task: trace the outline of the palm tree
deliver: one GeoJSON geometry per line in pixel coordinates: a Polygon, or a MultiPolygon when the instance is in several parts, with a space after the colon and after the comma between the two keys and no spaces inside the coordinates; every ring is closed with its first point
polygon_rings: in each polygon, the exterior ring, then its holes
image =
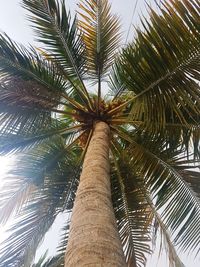
{"type": "Polygon", "coordinates": [[[2,244],[0,266],[31,266],[36,249],[60,212],[66,212],[71,218],[64,223],[65,231],[55,259],[51,259],[45,266],[125,266],[134,267],[145,266],[147,253],[152,253],[151,243],[160,234],[161,244],[168,254],[170,266],[184,266],[177,251],[191,251],[198,253],[200,241],[200,191],[199,168],[200,148],[199,144],[200,134],[200,43],[200,0],[172,0],[163,2],[157,15],[150,7],[150,19],[142,19],[142,29],[136,29],[136,36],[132,42],[120,49],[120,25],[118,17],[111,14],[111,7],[108,0],[80,0],[77,16],[72,20],[63,0],[22,0],[23,7],[29,11],[29,18],[36,33],[37,41],[41,43],[40,49],[32,47],[26,48],[17,44],[4,34],[0,35],[0,123],[1,155],[16,154],[14,166],[5,180],[5,184],[0,193],[0,219],[3,224],[11,217],[10,235],[2,244]],[[103,93],[109,88],[110,94],[105,97],[103,93]]]}

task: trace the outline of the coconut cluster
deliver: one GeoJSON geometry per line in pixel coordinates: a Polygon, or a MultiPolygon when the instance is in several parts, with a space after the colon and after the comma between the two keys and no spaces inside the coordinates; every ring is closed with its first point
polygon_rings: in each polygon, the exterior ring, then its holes
{"type": "MultiPolygon", "coordinates": [[[[79,110],[74,112],[74,118],[75,120],[88,126],[89,126],[93,125],[94,121],[104,121],[108,123],[111,119],[112,117],[113,116],[108,113],[124,103],[124,101],[122,100],[116,100],[108,102],[102,99],[101,99],[98,104],[98,100],[95,98],[92,99],[93,110],[91,111],[85,111],[79,110]]],[[[122,113],[121,109],[118,114],[115,113],[115,116],[119,115],[119,113],[122,113]]]]}
{"type": "Polygon", "coordinates": [[[108,102],[102,99],[98,102],[97,98],[93,98],[92,100],[92,104],[93,108],[92,111],[87,111],[79,110],[75,111],[73,116],[76,121],[82,124],[83,124],[83,131],[79,139],[79,145],[84,148],[86,144],[89,136],[90,130],[92,128],[95,121],[104,121],[109,124],[112,118],[117,116],[123,113],[123,110],[121,110],[116,113],[115,112],[113,116],[108,113],[110,112],[124,103],[124,100],[116,100],[108,102]]]}

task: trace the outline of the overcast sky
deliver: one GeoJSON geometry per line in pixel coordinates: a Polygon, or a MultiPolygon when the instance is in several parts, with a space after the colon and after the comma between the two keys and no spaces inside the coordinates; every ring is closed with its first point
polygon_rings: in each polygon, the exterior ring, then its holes
{"type": "MultiPolygon", "coordinates": [[[[16,41],[24,43],[32,43],[33,39],[33,35],[29,26],[28,28],[29,22],[25,18],[26,16],[24,11],[20,5],[21,0],[0,0],[0,30],[7,33],[8,35],[16,41]]],[[[123,32],[127,32],[130,25],[133,12],[135,5],[135,0],[112,0],[109,2],[113,3],[112,7],[113,11],[119,15],[123,26],[122,28],[123,32]]],[[[137,25],[139,20],[138,14],[146,13],[145,0],[138,0],[137,6],[134,17],[133,21],[134,25],[137,25]]],[[[77,1],[75,0],[66,0],[67,7],[73,12],[77,7],[76,5],[77,1]]],[[[148,2],[156,9],[155,0],[149,0],[148,2]]],[[[124,39],[126,38],[126,34],[124,34],[124,39]]]]}
{"type": "MultiPolygon", "coordinates": [[[[24,44],[33,43],[33,35],[29,26],[28,28],[29,22],[25,18],[25,14],[24,10],[20,7],[20,0],[0,0],[0,31],[5,32],[12,38],[16,41],[24,44]]],[[[122,28],[124,35],[123,42],[125,42],[127,35],[128,30],[131,24],[138,25],[139,21],[139,15],[147,13],[145,5],[145,0],[139,0],[132,21],[133,12],[135,5],[135,0],[110,0],[113,4],[113,11],[118,14],[121,18],[122,28]]],[[[164,267],[168,267],[167,262],[165,258],[162,258],[162,261],[156,262],[154,258],[149,262],[147,267],[153,266],[164,267]]],[[[186,267],[195,267],[199,266],[197,260],[195,263],[191,261],[189,257],[185,256],[184,255],[183,260],[186,267]]],[[[73,0],[66,0],[67,5],[72,11],[76,9],[76,5],[77,1],[73,0]]],[[[148,0],[147,2],[155,9],[157,8],[154,0],[148,0]]],[[[131,27],[129,38],[133,35],[133,27],[131,27]]],[[[56,243],[49,237],[47,243],[56,243]]],[[[52,245],[52,250],[56,249],[52,245]]],[[[54,233],[56,232],[54,229],[54,233]]]]}

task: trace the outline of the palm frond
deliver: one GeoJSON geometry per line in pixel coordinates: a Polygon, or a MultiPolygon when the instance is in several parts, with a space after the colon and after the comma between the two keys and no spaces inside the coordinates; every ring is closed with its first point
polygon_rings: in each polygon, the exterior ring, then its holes
{"type": "Polygon", "coordinates": [[[160,232],[160,245],[164,245],[165,251],[165,253],[167,253],[169,261],[169,267],[183,267],[185,266],[180,259],[180,258],[177,253],[176,249],[173,242],[172,243],[172,238],[166,226],[162,220],[153,202],[148,194],[148,190],[145,190],[145,184],[142,190],[143,191],[146,198],[148,204],[150,205],[152,214],[154,217],[154,225],[155,239],[159,230],[160,232]]]}
{"type": "MultiPolygon", "coordinates": [[[[12,168],[9,173],[5,179],[6,183],[2,189],[0,194],[1,204],[1,216],[2,222],[6,221],[14,211],[18,211],[29,196],[30,189],[33,185],[37,186],[41,186],[45,183],[46,177],[51,177],[55,179],[58,177],[62,176],[62,170],[66,168],[70,170],[70,162],[73,166],[73,163],[72,159],[75,155],[71,152],[65,144],[65,142],[62,138],[55,135],[55,136],[36,146],[33,149],[23,153],[22,156],[18,155],[15,160],[12,168]],[[17,197],[20,200],[19,203],[15,201],[17,197]]],[[[70,186],[74,187],[74,183],[70,186]]],[[[68,204],[68,199],[66,201],[68,204]]]]}
{"type": "Polygon", "coordinates": [[[69,226],[70,222],[71,212],[67,211],[68,215],[68,219],[64,222],[64,226],[61,233],[60,239],[55,256],[49,258],[47,259],[46,257],[46,262],[44,257],[41,257],[41,258],[37,263],[32,266],[35,267],[63,267],[64,265],[64,258],[66,250],[67,243],[69,234],[69,226]],[[42,264],[40,263],[42,260],[42,264]]]}
{"type": "Polygon", "coordinates": [[[13,177],[9,177],[1,190],[0,197],[1,202],[0,209],[0,224],[2,224],[6,223],[11,216],[11,215],[19,213],[23,205],[27,202],[30,197],[30,196],[34,190],[34,186],[28,181],[26,179],[22,179],[22,177],[15,177],[11,176],[13,177]]]}
{"type": "MultiPolygon", "coordinates": [[[[129,135],[132,134],[132,135],[137,134],[137,135],[146,136],[146,139],[159,141],[160,143],[165,144],[166,147],[171,149],[171,151],[176,151],[177,147],[181,147],[182,151],[186,152],[188,156],[192,156],[198,160],[200,156],[200,129],[199,125],[191,122],[186,124],[176,123],[166,123],[165,128],[162,128],[159,124],[155,125],[156,124],[152,123],[147,128],[145,123],[141,121],[134,121],[128,120],[129,124],[134,127],[134,131],[129,131],[129,135]]],[[[126,123],[126,119],[124,119],[124,123],[126,123]]]]}
{"type": "Polygon", "coordinates": [[[21,207],[20,213],[16,216],[15,223],[9,228],[10,235],[2,244],[0,252],[1,255],[0,266],[13,266],[14,263],[17,266],[27,266],[32,260],[38,245],[46,232],[52,224],[57,214],[65,209],[71,210],[77,185],[79,172],[76,165],[76,156],[72,154],[60,153],[64,143],[58,140],[50,144],[39,146],[40,152],[35,150],[23,157],[20,161],[21,164],[29,163],[24,166],[16,164],[16,171],[12,170],[12,175],[22,175],[31,183],[37,183],[37,186],[29,198],[29,201],[21,207]]]}
{"type": "Polygon", "coordinates": [[[45,258],[41,258],[37,263],[32,266],[33,267],[63,267],[64,265],[63,261],[63,257],[57,256],[47,259],[45,258]]]}
{"type": "Polygon", "coordinates": [[[61,102],[61,94],[64,90],[65,84],[62,80],[62,77],[58,75],[58,72],[53,65],[42,59],[33,48],[29,51],[23,47],[16,44],[8,37],[4,35],[0,35],[0,71],[1,75],[0,96],[1,105],[0,110],[0,117],[1,131],[8,132],[12,131],[13,129],[26,128],[32,127],[33,124],[35,128],[37,128],[50,122],[50,112],[54,110],[61,102]]]}
{"type": "Polygon", "coordinates": [[[48,267],[63,267],[64,265],[64,261],[66,249],[67,244],[69,235],[69,228],[70,222],[71,212],[67,211],[68,217],[69,218],[65,220],[64,226],[61,233],[60,240],[60,241],[57,248],[56,255],[48,260],[45,266],[48,267]]]}
{"type": "Polygon", "coordinates": [[[91,0],[85,1],[81,0],[79,4],[81,20],[79,22],[80,28],[83,33],[82,37],[84,41],[86,47],[87,59],[87,70],[89,75],[99,81],[112,65],[114,60],[115,52],[118,47],[120,34],[119,33],[119,20],[117,16],[111,14],[111,6],[107,0],[99,0],[95,1],[91,0]]]}
{"type": "Polygon", "coordinates": [[[33,23],[33,27],[35,31],[37,36],[37,40],[45,44],[45,47],[48,47],[52,53],[51,52],[51,57],[55,57],[56,61],[61,63],[61,65],[65,67],[66,72],[69,76],[78,76],[79,78],[80,73],[84,71],[83,67],[84,59],[84,47],[82,42],[78,33],[76,22],[76,17],[72,22],[70,12],[68,14],[65,6],[64,1],[49,1],[30,0],[32,1],[23,0],[23,7],[29,11],[32,15],[29,16],[30,21],[33,23]]]}
{"type": "Polygon", "coordinates": [[[114,158],[114,161],[111,174],[112,190],[112,197],[114,205],[115,214],[117,221],[119,232],[123,247],[126,259],[127,266],[132,267],[141,266],[145,266],[146,262],[146,258],[147,254],[151,252],[150,247],[151,233],[151,211],[148,204],[145,199],[138,182],[137,177],[128,171],[128,168],[122,156],[117,162],[114,158]]]}
{"type": "Polygon", "coordinates": [[[0,99],[1,103],[0,112],[1,132],[9,132],[10,128],[15,129],[23,128],[23,126],[27,127],[35,122],[35,127],[39,127],[39,125],[45,123],[46,120],[50,121],[50,114],[53,109],[53,107],[58,105],[58,101],[56,98],[56,93],[54,96],[47,91],[45,87],[41,87],[39,84],[32,81],[25,81],[18,79],[12,79],[6,82],[1,84],[0,89],[0,99]]]}
{"type": "MultiPolygon", "coordinates": [[[[130,167],[133,163],[133,170],[143,176],[154,199],[157,199],[156,208],[163,210],[161,217],[172,236],[175,243],[183,250],[197,250],[200,236],[199,235],[198,223],[200,214],[200,205],[199,200],[196,195],[197,190],[193,191],[192,187],[186,182],[187,180],[184,173],[190,173],[186,170],[195,167],[196,160],[192,159],[188,160],[188,156],[183,154],[184,150],[181,149],[181,141],[176,143],[177,147],[173,149],[166,145],[166,141],[158,138],[150,139],[149,140],[146,134],[137,136],[137,131],[135,131],[135,135],[130,135],[122,128],[121,129],[112,126],[116,133],[123,139],[117,140],[118,146],[125,144],[124,148],[128,151],[127,146],[130,144],[131,153],[128,155],[131,160],[130,167]],[[181,167],[181,161],[184,160],[186,164],[181,167]]],[[[199,174],[196,173],[195,176],[199,174]]]]}
{"type": "MultiPolygon", "coordinates": [[[[178,146],[180,146],[182,150],[186,152],[188,156],[188,160],[189,159],[189,155],[195,159],[199,160],[200,156],[200,137],[199,139],[200,133],[200,129],[198,124],[188,123],[187,125],[174,123],[169,123],[168,125],[167,123],[165,129],[161,130],[159,134],[154,133],[154,140],[156,137],[166,143],[166,147],[173,149],[171,150],[176,150],[178,146]]],[[[150,131],[153,132],[153,130],[150,131]]]]}
{"type": "MultiPolygon", "coordinates": [[[[129,156],[136,171],[141,174],[144,178],[148,188],[156,201],[156,208],[162,210],[161,217],[167,227],[171,232],[176,243],[183,250],[193,250],[198,249],[200,236],[199,235],[200,207],[199,200],[194,192],[181,175],[170,163],[170,158],[177,158],[182,155],[182,151],[177,152],[174,154],[169,150],[153,142],[149,144],[146,142],[138,144],[136,141],[134,144],[130,145],[130,152],[129,156]]],[[[185,167],[187,170],[187,163],[185,167]]]]}
{"type": "Polygon", "coordinates": [[[3,134],[0,137],[0,154],[5,155],[11,153],[16,153],[26,151],[27,149],[31,149],[39,145],[39,144],[42,145],[42,143],[47,141],[47,140],[51,141],[51,138],[56,136],[59,135],[66,139],[70,138],[72,135],[76,134],[82,129],[82,125],[67,126],[67,124],[52,120],[50,125],[50,123],[45,127],[41,129],[25,129],[13,133],[9,133],[3,134]],[[34,131],[29,131],[32,130],[34,131]]]}
{"type": "Polygon", "coordinates": [[[18,44],[11,40],[8,36],[4,34],[0,34],[0,68],[1,76],[8,78],[18,77],[24,80],[35,80],[41,85],[45,86],[47,90],[53,91],[54,93],[64,91],[65,81],[64,83],[60,74],[59,76],[59,72],[55,65],[46,60],[40,55],[36,51],[32,46],[29,50],[23,46],[18,44]]]}
{"type": "Polygon", "coordinates": [[[51,118],[49,113],[47,112],[26,111],[16,110],[13,109],[12,112],[6,113],[1,113],[0,117],[0,121],[1,129],[0,127],[1,136],[3,135],[12,133],[20,131],[24,131],[34,132],[37,128],[41,128],[47,126],[50,122],[51,124],[51,118]]]}
{"type": "Polygon", "coordinates": [[[80,33],[78,31],[76,17],[71,23],[71,18],[70,13],[67,13],[64,1],[60,1],[52,0],[54,1],[36,0],[23,0],[23,7],[28,10],[31,14],[29,18],[32,23],[33,23],[33,27],[37,35],[37,41],[42,42],[51,54],[51,56],[59,67],[64,77],[66,76],[67,80],[71,83],[73,88],[85,102],[89,105],[90,103],[90,99],[87,91],[83,82],[82,75],[85,72],[84,67],[85,58],[84,55],[85,52],[84,45],[80,37],[80,33]]]}
{"type": "MultiPolygon", "coordinates": [[[[159,213],[159,208],[155,204],[156,195],[157,191],[155,193],[155,199],[151,201],[151,191],[147,185],[146,180],[149,174],[141,171],[141,166],[143,161],[141,157],[142,151],[139,156],[139,149],[133,152],[129,153],[129,144],[125,142],[119,142],[119,139],[117,142],[113,140],[113,144],[114,148],[117,153],[117,160],[116,164],[118,171],[118,177],[120,177],[119,182],[121,179],[122,186],[116,186],[116,191],[122,187],[125,191],[125,195],[123,205],[128,202],[129,203],[127,211],[130,212],[137,212],[136,207],[143,208],[141,214],[141,221],[137,227],[137,230],[141,226],[143,230],[143,234],[148,234],[149,239],[153,242],[157,236],[159,231],[160,242],[161,246],[165,245],[164,246],[169,257],[169,266],[175,266],[179,267],[184,266],[181,261],[176,251],[176,247],[174,242],[174,238],[171,234],[171,229],[166,226],[164,219],[159,213]],[[139,203],[137,207],[137,203],[137,197],[139,197],[139,203]],[[134,161],[136,157],[139,163],[134,161]]],[[[143,149],[146,150],[152,146],[151,141],[143,140],[143,149]]],[[[151,175],[155,177],[159,176],[159,173],[153,173],[153,171],[145,162],[146,171],[151,173],[151,175]]],[[[157,154],[159,154],[158,151],[163,152],[164,147],[160,146],[158,143],[155,145],[157,148],[157,154]]],[[[142,140],[141,136],[136,140],[141,144],[142,140]]],[[[146,254],[143,255],[144,259],[150,251],[146,250],[146,254]]],[[[151,159],[149,155],[148,156],[149,166],[152,159],[151,159]]],[[[119,194],[117,198],[119,202],[120,200],[119,194]]],[[[149,241],[148,239],[145,244],[148,245],[149,241]]],[[[119,203],[115,204],[120,207],[119,203]]],[[[142,236],[142,233],[139,235],[142,236]]],[[[128,244],[131,246],[131,243],[128,244]]]]}
{"type": "Polygon", "coordinates": [[[124,48],[116,64],[116,77],[121,80],[123,90],[132,92],[132,99],[127,101],[126,105],[132,103],[131,116],[135,119],[142,120],[149,124],[153,123],[161,125],[164,127],[167,122],[180,122],[186,124],[188,116],[194,123],[199,123],[200,101],[200,88],[198,82],[200,79],[199,73],[200,67],[199,63],[200,55],[200,35],[198,9],[199,9],[199,1],[190,1],[164,1],[159,15],[155,13],[151,8],[150,13],[150,20],[146,20],[143,24],[145,31],[137,30],[137,36],[133,43],[124,48]]]}
{"type": "Polygon", "coordinates": [[[12,233],[2,244],[4,246],[1,250],[1,255],[0,266],[13,266],[14,263],[16,267],[17,266],[26,266],[30,264],[34,256],[35,251],[39,243],[43,236],[52,224],[54,220],[57,213],[56,212],[57,207],[54,206],[59,204],[57,202],[53,203],[53,201],[58,200],[62,195],[51,197],[36,191],[34,194],[34,200],[30,201],[30,203],[26,204],[26,208],[21,213],[21,217],[18,216],[18,221],[14,219],[15,226],[10,227],[9,231],[12,233]]]}
{"type": "Polygon", "coordinates": [[[144,121],[140,120],[134,120],[129,117],[129,113],[124,112],[121,116],[115,116],[109,120],[111,127],[122,139],[126,140],[131,143],[133,137],[133,140],[138,139],[141,135],[141,139],[145,138],[147,140],[153,140],[160,143],[160,145],[164,146],[172,151],[176,151],[178,147],[181,148],[182,152],[187,153],[188,159],[192,157],[194,161],[195,160],[199,161],[200,155],[200,127],[199,123],[194,123],[188,118],[188,124],[176,123],[177,122],[170,123],[166,123],[164,129],[159,123],[151,122],[148,126],[144,121]]]}
{"type": "Polygon", "coordinates": [[[15,134],[20,132],[24,134],[31,133],[31,134],[35,133],[39,128],[39,131],[46,128],[55,121],[51,117],[51,112],[55,113],[67,115],[73,115],[74,110],[75,100],[71,105],[71,99],[69,99],[65,96],[68,100],[67,103],[65,98],[63,103],[61,98],[62,96],[60,92],[54,92],[50,90],[46,87],[42,85],[38,82],[33,80],[24,80],[18,77],[10,78],[1,79],[0,90],[0,100],[1,104],[0,109],[0,122],[1,126],[0,129],[1,135],[6,134],[13,133],[15,134]]]}
{"type": "MultiPolygon", "coordinates": [[[[120,73],[120,69],[118,69],[118,65],[117,64],[113,64],[110,75],[109,76],[108,84],[109,86],[109,94],[114,97],[112,98],[115,99],[120,96],[121,96],[124,91],[125,91],[127,95],[128,91],[126,90],[126,86],[121,77],[119,73],[120,73]]],[[[115,63],[117,60],[118,59],[115,59],[115,63]]]]}
{"type": "MultiPolygon", "coordinates": [[[[143,197],[144,202],[140,199],[141,204],[146,202],[148,218],[151,225],[151,229],[155,228],[157,234],[158,228],[161,234],[161,239],[162,245],[165,244],[166,251],[169,256],[169,262],[170,266],[183,266],[176,251],[177,247],[183,251],[190,250],[198,251],[199,247],[199,240],[200,236],[198,227],[200,218],[200,202],[196,195],[199,192],[198,187],[193,191],[194,186],[199,184],[196,179],[199,177],[199,172],[189,171],[190,168],[195,167],[193,159],[189,160],[184,155],[181,150],[174,152],[167,148],[161,143],[155,143],[155,140],[150,141],[140,136],[137,139],[135,135],[135,142],[132,136],[132,144],[128,145],[131,139],[126,138],[125,141],[117,139],[113,140],[115,149],[118,153],[117,156],[120,173],[123,178],[124,183],[123,188],[127,188],[124,185],[136,184],[129,192],[128,186],[125,196],[126,198],[130,196],[130,203],[136,203],[135,197],[138,190],[143,197]],[[191,180],[190,184],[187,183],[191,180]]],[[[120,186],[116,186],[116,190],[119,190],[120,186]]],[[[120,201],[119,195],[116,201],[120,201]]],[[[143,217],[146,214],[143,210],[143,217]]],[[[120,207],[119,203],[115,204],[120,207]]],[[[122,133],[121,138],[124,137],[122,133]]],[[[128,210],[131,211],[130,206],[128,210]]],[[[154,237],[150,235],[151,239],[154,237]]]]}
{"type": "MultiPolygon", "coordinates": [[[[200,199],[200,178],[199,180],[200,175],[200,171],[193,167],[195,166],[185,166],[185,164],[184,162],[183,166],[179,160],[178,164],[175,166],[177,170],[183,178],[186,183],[191,187],[196,194],[199,199],[200,199]],[[193,170],[189,170],[189,167],[192,169],[193,170]]],[[[200,169],[200,164],[198,168],[200,169]]]]}
{"type": "Polygon", "coordinates": [[[71,214],[69,214],[69,220],[67,220],[63,228],[63,230],[61,236],[60,242],[57,248],[57,252],[60,257],[63,257],[63,264],[64,262],[64,257],[66,250],[69,234],[70,222],[70,220],[71,214]]]}
{"type": "Polygon", "coordinates": [[[56,106],[60,103],[59,102],[56,98],[56,93],[54,96],[50,94],[48,94],[48,91],[32,81],[25,81],[17,79],[13,79],[5,83],[6,84],[1,84],[0,90],[1,104],[1,111],[12,109],[13,106],[17,108],[17,107],[21,106],[21,109],[32,109],[45,111],[46,110],[51,110],[52,107],[56,106]]]}
{"type": "Polygon", "coordinates": [[[48,249],[40,258],[36,264],[35,265],[34,263],[32,267],[38,267],[42,266],[46,259],[46,258],[48,251],[48,249]]]}
{"type": "Polygon", "coordinates": [[[16,80],[18,81],[13,81],[3,85],[1,85],[0,90],[0,99],[1,103],[0,110],[0,128],[1,136],[8,133],[12,133],[20,131],[26,131],[44,127],[50,123],[51,119],[51,112],[48,107],[50,107],[54,101],[48,100],[43,101],[37,96],[32,98],[29,92],[32,88],[32,84],[37,92],[37,84],[28,83],[26,88],[24,83],[20,80],[16,80]],[[23,84],[23,87],[20,86],[23,84]]]}

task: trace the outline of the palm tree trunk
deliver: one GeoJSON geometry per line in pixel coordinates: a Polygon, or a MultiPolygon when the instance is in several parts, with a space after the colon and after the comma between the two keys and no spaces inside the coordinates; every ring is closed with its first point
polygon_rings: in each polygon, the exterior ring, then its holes
{"type": "Polygon", "coordinates": [[[84,266],[99,267],[122,267],[126,266],[125,260],[113,210],[111,199],[109,153],[109,140],[110,130],[108,125],[103,122],[97,122],[95,126],[93,135],[88,148],[85,158],[79,186],[72,214],[71,224],[69,238],[65,259],[65,267],[80,267],[84,266]]]}

